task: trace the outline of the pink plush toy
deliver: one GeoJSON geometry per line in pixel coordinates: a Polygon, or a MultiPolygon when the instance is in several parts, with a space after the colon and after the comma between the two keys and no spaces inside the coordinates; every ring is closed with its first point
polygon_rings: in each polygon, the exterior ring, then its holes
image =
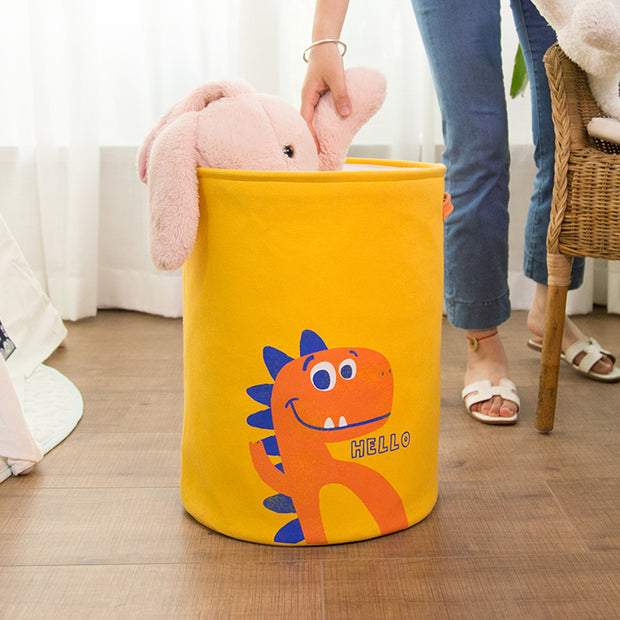
{"type": "Polygon", "coordinates": [[[533,0],[541,14],[556,31],[558,43],[569,58],[587,73],[591,91],[601,110],[620,123],[620,101],[619,92],[620,70],[620,0],[533,0]]]}
{"type": "Polygon", "coordinates": [[[153,261],[158,268],[168,270],[179,268],[190,254],[195,240],[199,216],[198,182],[195,167],[281,171],[317,171],[338,170],[343,167],[349,145],[359,129],[382,106],[386,89],[384,76],[376,71],[364,68],[353,68],[346,71],[346,83],[352,103],[352,113],[346,118],[338,116],[329,91],[319,100],[313,120],[316,142],[309,127],[298,112],[281,98],[258,93],[243,81],[231,81],[205,84],[177,103],[163,116],[141,146],[138,157],[139,177],[148,185],[150,216],[150,250],[153,261]]]}

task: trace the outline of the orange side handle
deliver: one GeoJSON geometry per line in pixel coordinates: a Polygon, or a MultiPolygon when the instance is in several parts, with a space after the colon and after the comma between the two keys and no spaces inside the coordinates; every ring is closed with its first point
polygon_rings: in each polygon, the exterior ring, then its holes
{"type": "Polygon", "coordinates": [[[454,208],[451,202],[451,195],[448,193],[444,193],[442,205],[442,214],[443,222],[452,212],[454,208]]]}

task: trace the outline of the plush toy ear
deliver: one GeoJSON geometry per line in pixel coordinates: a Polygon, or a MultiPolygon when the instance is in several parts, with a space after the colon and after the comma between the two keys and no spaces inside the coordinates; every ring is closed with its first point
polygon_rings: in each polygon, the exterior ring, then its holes
{"type": "Polygon", "coordinates": [[[386,90],[386,84],[384,76],[378,71],[366,68],[359,67],[346,70],[345,79],[352,106],[351,114],[346,117],[341,117],[336,110],[330,91],[322,96],[316,107],[312,124],[319,144],[319,152],[320,170],[339,170],[343,167],[348,149],[355,135],[359,130],[380,108],[385,98],[386,90]]]}
{"type": "Polygon", "coordinates": [[[162,131],[166,127],[184,113],[193,111],[197,112],[203,109],[210,103],[223,97],[230,97],[243,93],[254,92],[253,88],[242,80],[211,82],[198,87],[187,96],[179,101],[173,106],[161,117],[156,125],[146,137],[138,152],[138,172],[140,180],[147,183],[148,163],[152,146],[155,140],[162,131]]]}
{"type": "Polygon", "coordinates": [[[173,270],[179,268],[190,254],[194,244],[198,225],[199,213],[198,181],[196,172],[197,160],[197,133],[199,112],[186,112],[165,127],[153,142],[148,163],[148,179],[150,222],[150,253],[155,266],[164,270],[173,270]]]}

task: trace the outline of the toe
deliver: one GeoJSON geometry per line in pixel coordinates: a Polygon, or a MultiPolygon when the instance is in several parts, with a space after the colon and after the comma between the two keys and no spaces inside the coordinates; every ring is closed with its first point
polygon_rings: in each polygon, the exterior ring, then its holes
{"type": "Polygon", "coordinates": [[[479,412],[483,414],[484,415],[490,415],[490,412],[492,408],[493,402],[493,398],[488,400],[481,403],[480,405],[479,412]]]}
{"type": "Polygon", "coordinates": [[[494,396],[494,397],[486,401],[472,405],[472,411],[473,411],[492,417],[513,417],[517,411],[516,404],[508,400],[504,400],[499,396],[494,396]]]}
{"type": "Polygon", "coordinates": [[[494,417],[499,417],[501,414],[502,400],[500,396],[495,396],[489,401],[489,406],[488,410],[487,415],[494,417]]]}
{"type": "Polygon", "coordinates": [[[508,400],[504,400],[501,407],[499,415],[502,417],[513,417],[517,413],[517,409],[516,404],[508,400]]]}
{"type": "Polygon", "coordinates": [[[604,355],[601,360],[598,361],[593,367],[594,372],[602,374],[608,374],[613,371],[614,365],[611,360],[608,356],[604,355]]]}

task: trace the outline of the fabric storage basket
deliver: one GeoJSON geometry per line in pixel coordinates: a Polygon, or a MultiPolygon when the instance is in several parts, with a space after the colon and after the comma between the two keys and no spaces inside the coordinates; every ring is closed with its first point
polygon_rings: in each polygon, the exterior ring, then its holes
{"type": "Polygon", "coordinates": [[[181,495],[186,510],[204,525],[235,538],[267,544],[332,544],[367,539],[407,528],[426,517],[436,503],[442,297],[442,210],[444,165],[393,161],[349,160],[344,171],[297,173],[199,169],[200,221],[195,247],[184,267],[184,376],[185,404],[182,449],[181,495]]]}

